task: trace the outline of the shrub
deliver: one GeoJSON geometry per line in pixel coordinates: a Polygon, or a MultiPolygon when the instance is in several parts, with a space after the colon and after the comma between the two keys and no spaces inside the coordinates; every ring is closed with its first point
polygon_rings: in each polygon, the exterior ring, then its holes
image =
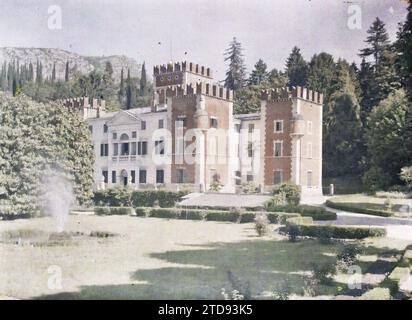
{"type": "Polygon", "coordinates": [[[121,187],[122,188],[110,188],[108,189],[95,191],[93,198],[94,204],[100,206],[104,205],[115,206],[151,207],[158,206],[163,208],[170,207],[174,207],[176,202],[178,202],[182,196],[186,195],[189,191],[180,191],[178,192],[162,190],[133,190],[121,187]]]}
{"type": "Polygon", "coordinates": [[[318,221],[324,220],[325,221],[332,220],[336,220],[337,217],[335,212],[328,211],[324,208],[316,206],[304,205],[295,206],[293,205],[279,206],[275,205],[270,201],[265,204],[266,210],[272,212],[281,212],[294,213],[298,213],[303,216],[308,216],[313,218],[313,220],[318,221]]]}
{"type": "Polygon", "coordinates": [[[273,195],[275,195],[284,194],[284,195],[286,199],[286,203],[292,205],[299,205],[301,196],[301,192],[299,186],[296,185],[291,183],[283,183],[273,189],[273,195]]]}
{"type": "Polygon", "coordinates": [[[399,283],[397,280],[391,279],[388,277],[379,284],[380,289],[381,288],[385,288],[389,290],[390,296],[395,296],[399,291],[399,283]]]}
{"type": "Polygon", "coordinates": [[[351,244],[347,244],[338,252],[337,256],[338,262],[342,270],[344,270],[355,263],[358,258],[359,254],[361,254],[362,250],[359,246],[351,244]]]}
{"type": "Polygon", "coordinates": [[[152,208],[150,211],[149,215],[150,217],[159,218],[178,219],[181,217],[181,211],[183,210],[171,208],[152,208]]]}
{"type": "Polygon", "coordinates": [[[397,199],[404,199],[408,198],[409,195],[404,192],[394,191],[386,191],[388,192],[382,191],[378,191],[380,192],[376,192],[375,196],[378,198],[397,199]]]}
{"type": "Polygon", "coordinates": [[[389,211],[367,208],[360,207],[353,204],[335,202],[331,200],[327,200],[326,203],[327,206],[336,209],[346,211],[354,212],[372,215],[380,216],[385,217],[389,217],[393,215],[393,213],[389,211]]]}
{"type": "Polygon", "coordinates": [[[253,181],[248,181],[250,182],[242,183],[242,193],[249,194],[257,193],[258,191],[258,189],[256,185],[253,181]]]}
{"type": "Polygon", "coordinates": [[[409,187],[412,187],[412,166],[408,167],[405,167],[401,168],[400,177],[400,179],[406,183],[409,187]]]}
{"type": "Polygon", "coordinates": [[[204,210],[192,210],[194,209],[185,210],[187,209],[183,209],[181,210],[180,219],[193,220],[204,220],[206,215],[206,211],[204,210]]]}
{"type": "Polygon", "coordinates": [[[218,221],[235,222],[239,222],[240,220],[240,214],[237,212],[217,211],[207,211],[205,217],[206,221],[218,221]]]}
{"type": "MultiPolygon", "coordinates": [[[[325,237],[339,239],[363,239],[369,237],[380,237],[386,235],[386,228],[372,227],[368,228],[368,227],[343,226],[331,225],[298,225],[297,231],[299,232],[298,236],[305,236],[319,238],[325,237]]],[[[290,232],[290,227],[295,225],[290,225],[286,227],[281,229],[281,231],[290,232]]],[[[296,229],[292,231],[296,232],[296,229]]]]}
{"type": "Polygon", "coordinates": [[[289,218],[298,217],[300,217],[300,214],[294,213],[276,212],[268,212],[267,214],[268,220],[269,218],[270,223],[281,224],[286,224],[286,220],[289,218]]]}
{"type": "Polygon", "coordinates": [[[272,196],[271,203],[276,206],[284,206],[288,204],[285,192],[281,191],[280,192],[272,196]]]}
{"type": "Polygon", "coordinates": [[[146,217],[149,216],[149,215],[151,208],[143,207],[137,207],[136,209],[135,207],[135,212],[136,216],[142,217],[146,217]]]}
{"type": "Polygon", "coordinates": [[[255,229],[258,235],[260,236],[264,236],[268,231],[269,220],[266,214],[264,213],[257,213],[255,219],[255,229]]]}
{"type": "Polygon", "coordinates": [[[312,264],[313,274],[314,279],[320,284],[328,285],[332,282],[332,278],[336,273],[336,267],[334,263],[327,263],[322,265],[312,264]]]}
{"type": "Polygon", "coordinates": [[[255,221],[256,213],[254,212],[245,212],[241,214],[240,219],[240,223],[250,223],[255,221]]]}
{"type": "Polygon", "coordinates": [[[94,213],[97,215],[134,215],[135,212],[133,208],[129,207],[95,207],[94,209],[94,213]]]}
{"type": "Polygon", "coordinates": [[[290,224],[286,226],[286,231],[288,235],[289,241],[291,242],[295,242],[297,241],[297,237],[301,234],[300,227],[299,225],[295,224],[290,224]]]}
{"type": "Polygon", "coordinates": [[[210,185],[209,190],[209,191],[214,192],[219,192],[222,187],[222,185],[219,181],[215,181],[210,185]]]}

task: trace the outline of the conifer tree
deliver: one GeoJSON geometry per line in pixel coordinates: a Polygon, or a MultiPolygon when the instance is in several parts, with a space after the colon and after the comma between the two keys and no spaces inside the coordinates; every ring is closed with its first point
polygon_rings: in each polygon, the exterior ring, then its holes
{"type": "Polygon", "coordinates": [[[307,74],[307,64],[300,52],[299,48],[295,46],[287,59],[286,64],[286,73],[289,79],[288,84],[290,86],[304,86],[306,82],[307,74]]]}
{"type": "Polygon", "coordinates": [[[66,62],[65,73],[65,82],[69,82],[70,77],[69,62],[69,61],[66,62]]]}
{"type": "Polygon", "coordinates": [[[259,59],[255,65],[250,75],[248,82],[249,85],[259,85],[263,82],[267,80],[268,76],[267,67],[266,63],[261,59],[259,59]]]}
{"type": "Polygon", "coordinates": [[[142,97],[147,95],[147,79],[146,74],[145,63],[144,61],[142,67],[141,71],[140,84],[140,89],[139,93],[142,97]]]}
{"type": "Polygon", "coordinates": [[[245,75],[246,69],[244,63],[243,53],[242,52],[243,50],[240,42],[237,41],[236,37],[234,37],[228,48],[225,52],[225,58],[224,60],[229,62],[229,66],[224,83],[225,83],[225,87],[235,91],[239,90],[244,87],[245,83],[245,75]]]}

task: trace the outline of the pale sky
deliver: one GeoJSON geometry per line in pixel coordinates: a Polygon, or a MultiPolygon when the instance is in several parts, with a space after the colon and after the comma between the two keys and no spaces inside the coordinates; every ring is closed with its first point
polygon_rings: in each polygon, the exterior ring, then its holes
{"type": "Polygon", "coordinates": [[[294,45],[298,46],[307,60],[314,54],[325,51],[348,60],[360,62],[357,56],[359,48],[364,46],[363,42],[366,37],[366,31],[377,15],[386,23],[392,40],[395,36],[399,22],[405,20],[407,1],[395,0],[355,0],[351,1],[333,0],[99,0],[0,0],[0,46],[37,47],[59,48],[85,55],[103,55],[122,54],[135,58],[139,63],[145,60],[151,73],[153,64],[167,63],[171,58],[175,61],[187,60],[211,67],[218,80],[223,80],[226,66],[223,60],[223,53],[235,35],[244,47],[245,59],[249,72],[258,59],[262,58],[270,67],[284,68],[284,62],[294,45]],[[62,10],[62,28],[58,30],[49,30],[48,25],[48,9],[50,5],[59,5],[62,10]],[[348,8],[351,4],[361,7],[362,28],[353,30],[348,27],[348,8]]]}

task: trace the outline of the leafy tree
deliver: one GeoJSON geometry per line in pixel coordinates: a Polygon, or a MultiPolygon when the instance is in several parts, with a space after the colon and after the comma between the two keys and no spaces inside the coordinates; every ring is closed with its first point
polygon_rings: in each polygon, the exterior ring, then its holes
{"type": "Polygon", "coordinates": [[[229,68],[226,73],[225,86],[226,87],[232,90],[237,91],[244,87],[245,81],[245,72],[246,68],[245,68],[243,56],[242,52],[243,50],[240,42],[237,41],[236,37],[234,37],[228,48],[225,52],[225,61],[229,61],[229,68]]]}
{"type": "Polygon", "coordinates": [[[259,85],[263,82],[267,80],[268,76],[267,70],[267,66],[262,59],[259,59],[257,63],[255,64],[254,69],[251,73],[248,82],[249,85],[259,85]]]}
{"type": "Polygon", "coordinates": [[[366,140],[368,151],[367,161],[368,167],[379,170],[387,175],[386,182],[387,185],[395,184],[399,182],[399,173],[402,167],[411,164],[412,154],[412,106],[407,98],[404,90],[400,89],[392,93],[375,108],[371,111],[366,132],[366,140]]]}
{"type": "Polygon", "coordinates": [[[274,69],[269,72],[267,79],[267,87],[272,88],[281,88],[286,86],[288,81],[288,78],[286,74],[274,68],[274,69]]]}
{"type": "Polygon", "coordinates": [[[288,84],[290,86],[304,86],[306,82],[307,74],[307,64],[300,52],[299,48],[295,46],[286,61],[286,73],[289,79],[288,84]]]}
{"type": "Polygon", "coordinates": [[[252,113],[260,111],[260,99],[262,87],[260,86],[249,86],[242,89],[237,92],[236,99],[234,103],[234,114],[252,113]]]}
{"type": "Polygon", "coordinates": [[[0,93],[0,141],[1,145],[0,152],[0,214],[7,218],[20,215],[27,216],[38,215],[41,211],[41,200],[42,184],[46,173],[51,170],[64,172],[72,177],[75,186],[74,191],[79,203],[87,202],[92,193],[93,177],[93,152],[87,127],[77,114],[58,104],[44,104],[35,102],[22,94],[12,98],[10,94],[0,93]]]}
{"type": "Polygon", "coordinates": [[[332,55],[322,52],[322,53],[314,55],[309,63],[306,84],[309,89],[326,94],[329,94],[329,92],[333,78],[335,77],[335,63],[332,55]]]}

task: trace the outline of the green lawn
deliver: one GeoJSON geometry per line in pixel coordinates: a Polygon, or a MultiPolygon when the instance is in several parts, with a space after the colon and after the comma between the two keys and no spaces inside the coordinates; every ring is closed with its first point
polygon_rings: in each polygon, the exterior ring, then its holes
{"type": "MultiPolygon", "coordinates": [[[[294,243],[289,242],[275,233],[262,238],[257,237],[252,224],[173,220],[124,216],[71,216],[67,231],[88,234],[91,230],[108,232],[117,235],[106,239],[98,238],[84,239],[61,246],[53,245],[32,246],[6,242],[0,243],[0,296],[41,299],[222,299],[221,289],[228,291],[235,289],[261,298],[286,282],[293,294],[302,295],[304,284],[303,275],[313,270],[314,265],[320,266],[335,261],[335,256],[341,244],[321,244],[313,239],[294,243]],[[47,287],[49,266],[60,266],[62,273],[62,288],[53,291],[47,287]]],[[[23,234],[32,234],[26,230],[49,232],[55,225],[50,218],[0,222],[0,234],[25,230],[23,234]]],[[[336,295],[338,287],[345,288],[345,284],[332,282],[328,285],[316,286],[316,295],[336,295]]],[[[372,262],[362,262],[362,269],[367,269],[372,262]]]]}

